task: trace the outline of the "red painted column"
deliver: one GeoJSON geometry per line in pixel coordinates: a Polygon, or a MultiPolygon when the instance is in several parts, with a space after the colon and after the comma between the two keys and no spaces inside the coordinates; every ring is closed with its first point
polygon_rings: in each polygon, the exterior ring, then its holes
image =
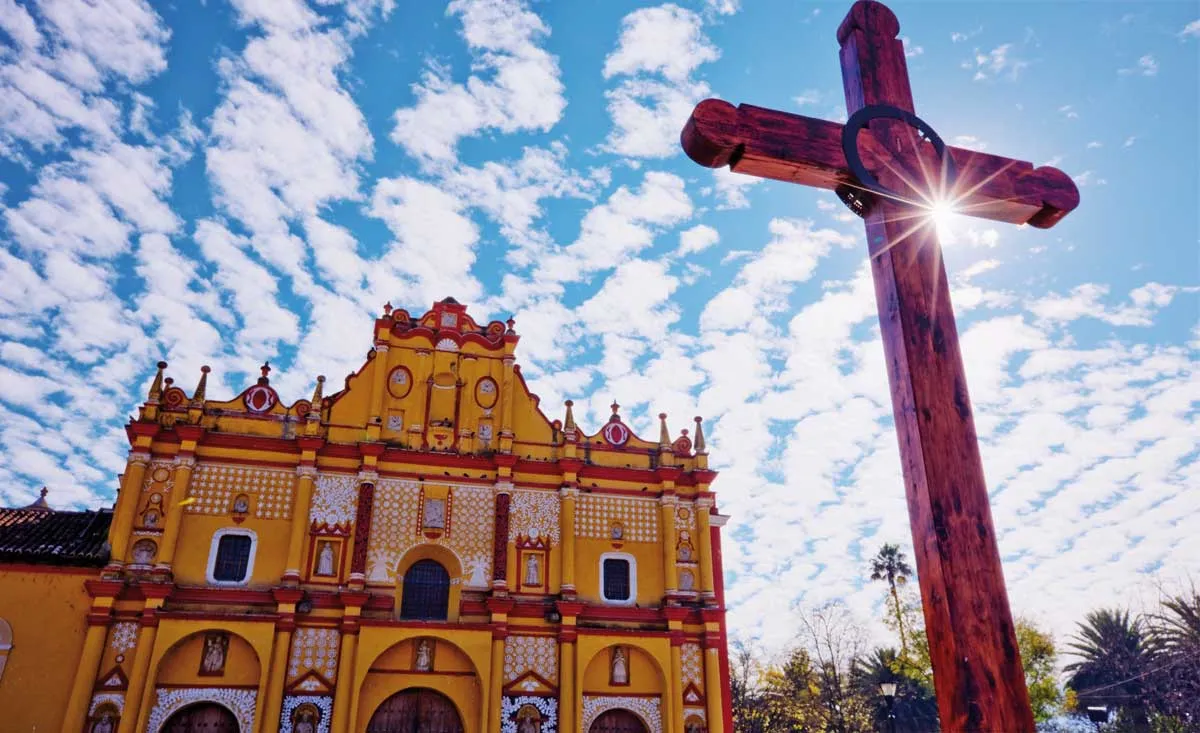
{"type": "MultiPolygon", "coordinates": [[[[720,613],[720,651],[719,649],[722,706],[724,721],[724,730],[730,733],[734,731],[733,723],[730,675],[730,666],[728,654],[728,636],[727,631],[721,535],[722,525],[713,524],[710,526],[714,576],[714,590],[716,602],[720,613]]],[[[711,510],[714,515],[719,516],[715,507],[711,510]]]]}

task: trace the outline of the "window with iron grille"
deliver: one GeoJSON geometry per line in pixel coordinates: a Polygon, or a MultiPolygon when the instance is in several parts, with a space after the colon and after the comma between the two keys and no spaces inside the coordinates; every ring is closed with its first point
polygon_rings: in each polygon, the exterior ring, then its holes
{"type": "Polygon", "coordinates": [[[630,563],[627,559],[613,558],[606,558],[603,562],[603,596],[606,601],[630,601],[631,589],[631,573],[630,563]]]}
{"type": "Polygon", "coordinates": [[[424,559],[413,564],[405,574],[404,578],[401,608],[401,618],[417,620],[446,620],[449,600],[449,575],[443,566],[431,559],[424,559]]]}
{"type": "Polygon", "coordinates": [[[252,538],[246,535],[238,534],[226,534],[219,538],[217,552],[212,575],[215,580],[225,582],[240,582],[246,579],[252,545],[252,538]]]}

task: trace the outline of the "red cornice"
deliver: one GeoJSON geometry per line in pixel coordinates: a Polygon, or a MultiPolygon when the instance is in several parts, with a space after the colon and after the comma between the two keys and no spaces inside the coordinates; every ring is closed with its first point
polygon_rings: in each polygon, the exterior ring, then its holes
{"type": "Polygon", "coordinates": [[[359,442],[357,446],[359,454],[363,457],[378,457],[382,455],[386,449],[385,443],[365,442],[359,442]]]}
{"type": "Polygon", "coordinates": [[[127,436],[132,444],[136,436],[144,436],[153,437],[160,431],[160,425],[156,423],[131,422],[126,425],[127,436]]]}
{"type": "Polygon", "coordinates": [[[199,441],[204,435],[206,431],[202,426],[196,425],[188,425],[178,424],[174,426],[174,430],[178,435],[181,440],[186,440],[199,441]]]}

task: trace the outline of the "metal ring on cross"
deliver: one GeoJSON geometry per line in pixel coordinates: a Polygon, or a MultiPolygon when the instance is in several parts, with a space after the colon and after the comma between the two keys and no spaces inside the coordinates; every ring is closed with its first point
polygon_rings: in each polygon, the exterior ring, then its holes
{"type": "Polygon", "coordinates": [[[842,145],[849,169],[863,187],[871,192],[894,199],[903,199],[900,195],[882,185],[866,168],[862,161],[858,147],[858,134],[870,121],[880,118],[896,119],[916,128],[933,146],[942,164],[943,172],[943,187],[947,190],[952,189],[957,173],[952,158],[946,154],[946,147],[944,142],[931,126],[912,113],[889,105],[869,105],[860,109],[850,116],[842,131],[842,145]]]}

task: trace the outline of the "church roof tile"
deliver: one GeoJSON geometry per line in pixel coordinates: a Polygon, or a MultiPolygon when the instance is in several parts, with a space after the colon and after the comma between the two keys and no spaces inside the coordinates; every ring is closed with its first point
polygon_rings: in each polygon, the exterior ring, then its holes
{"type": "Polygon", "coordinates": [[[100,567],[106,563],[110,555],[107,537],[113,513],[107,509],[80,512],[50,511],[40,508],[0,509],[0,562],[10,562],[100,567]]]}

